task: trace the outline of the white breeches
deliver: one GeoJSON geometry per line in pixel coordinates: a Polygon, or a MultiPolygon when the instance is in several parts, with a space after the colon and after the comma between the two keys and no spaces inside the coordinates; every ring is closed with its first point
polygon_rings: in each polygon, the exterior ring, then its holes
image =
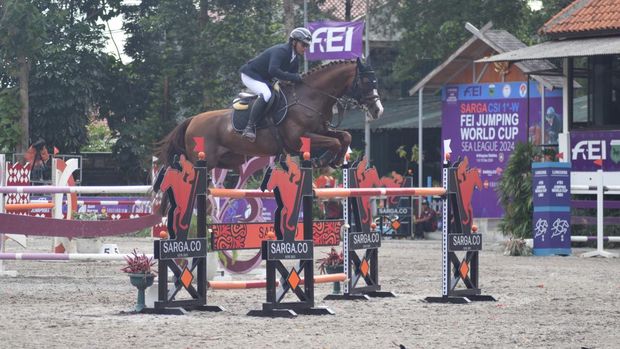
{"type": "Polygon", "coordinates": [[[266,83],[256,80],[242,73],[241,74],[241,79],[244,85],[248,88],[253,92],[257,94],[261,94],[265,102],[269,101],[271,97],[271,91],[269,87],[266,83]]]}

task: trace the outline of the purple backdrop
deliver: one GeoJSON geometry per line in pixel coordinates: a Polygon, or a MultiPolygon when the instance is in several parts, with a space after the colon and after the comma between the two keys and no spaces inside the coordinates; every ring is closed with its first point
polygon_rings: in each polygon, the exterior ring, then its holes
{"type": "Polygon", "coordinates": [[[596,171],[601,168],[593,162],[597,160],[602,160],[602,170],[609,172],[616,172],[620,171],[620,131],[605,131],[597,130],[595,131],[572,131],[570,134],[572,151],[571,152],[572,156],[571,161],[572,167],[572,171],[596,171]]]}
{"type": "MultiPolygon", "coordinates": [[[[497,200],[495,189],[512,151],[517,143],[526,141],[528,134],[528,113],[527,82],[511,82],[509,83],[497,83],[450,85],[444,87],[442,97],[442,139],[451,141],[450,145],[453,161],[459,157],[468,157],[470,168],[479,168],[483,184],[483,188],[475,193],[472,203],[475,217],[498,218],[503,216],[503,211],[497,200]]],[[[529,133],[535,137],[540,134],[541,108],[540,94],[535,87],[530,92],[529,108],[531,117],[529,133]]],[[[553,107],[556,113],[561,114],[561,90],[545,91],[545,108],[553,107]]],[[[531,83],[531,88],[537,84],[531,83]]]]}
{"type": "Polygon", "coordinates": [[[343,22],[324,21],[308,23],[308,28],[312,33],[312,43],[306,53],[306,59],[311,60],[346,59],[353,59],[361,56],[363,51],[362,46],[364,27],[364,22],[343,22]]]}

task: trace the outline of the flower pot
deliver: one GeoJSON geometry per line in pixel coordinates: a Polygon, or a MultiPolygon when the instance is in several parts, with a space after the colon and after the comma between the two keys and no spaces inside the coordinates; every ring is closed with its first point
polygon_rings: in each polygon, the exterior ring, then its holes
{"type": "MultiPolygon", "coordinates": [[[[327,274],[331,274],[342,273],[344,272],[344,265],[329,265],[324,267],[327,274]]],[[[333,287],[332,294],[341,294],[341,291],[340,282],[333,282],[333,287]]]]}
{"type": "Polygon", "coordinates": [[[145,289],[151,286],[153,283],[155,275],[150,273],[129,273],[130,280],[131,284],[137,288],[138,290],[137,302],[135,308],[136,312],[141,312],[145,307],[145,289]]]}

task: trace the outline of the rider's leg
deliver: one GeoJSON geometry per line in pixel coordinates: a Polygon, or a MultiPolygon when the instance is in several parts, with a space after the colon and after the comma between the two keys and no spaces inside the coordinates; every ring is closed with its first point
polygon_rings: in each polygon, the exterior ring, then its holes
{"type": "Polygon", "coordinates": [[[259,97],[254,104],[250,113],[248,123],[245,128],[242,135],[250,141],[254,142],[256,138],[256,125],[259,121],[271,96],[271,92],[268,86],[263,82],[255,80],[244,74],[241,74],[242,82],[251,90],[258,94],[259,97]]]}

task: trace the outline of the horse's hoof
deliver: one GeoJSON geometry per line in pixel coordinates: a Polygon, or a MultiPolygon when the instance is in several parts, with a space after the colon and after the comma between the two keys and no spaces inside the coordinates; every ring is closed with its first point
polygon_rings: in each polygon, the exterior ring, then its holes
{"type": "Polygon", "coordinates": [[[329,166],[335,169],[341,168],[343,164],[343,160],[340,160],[336,161],[331,161],[329,164],[329,166]]]}

